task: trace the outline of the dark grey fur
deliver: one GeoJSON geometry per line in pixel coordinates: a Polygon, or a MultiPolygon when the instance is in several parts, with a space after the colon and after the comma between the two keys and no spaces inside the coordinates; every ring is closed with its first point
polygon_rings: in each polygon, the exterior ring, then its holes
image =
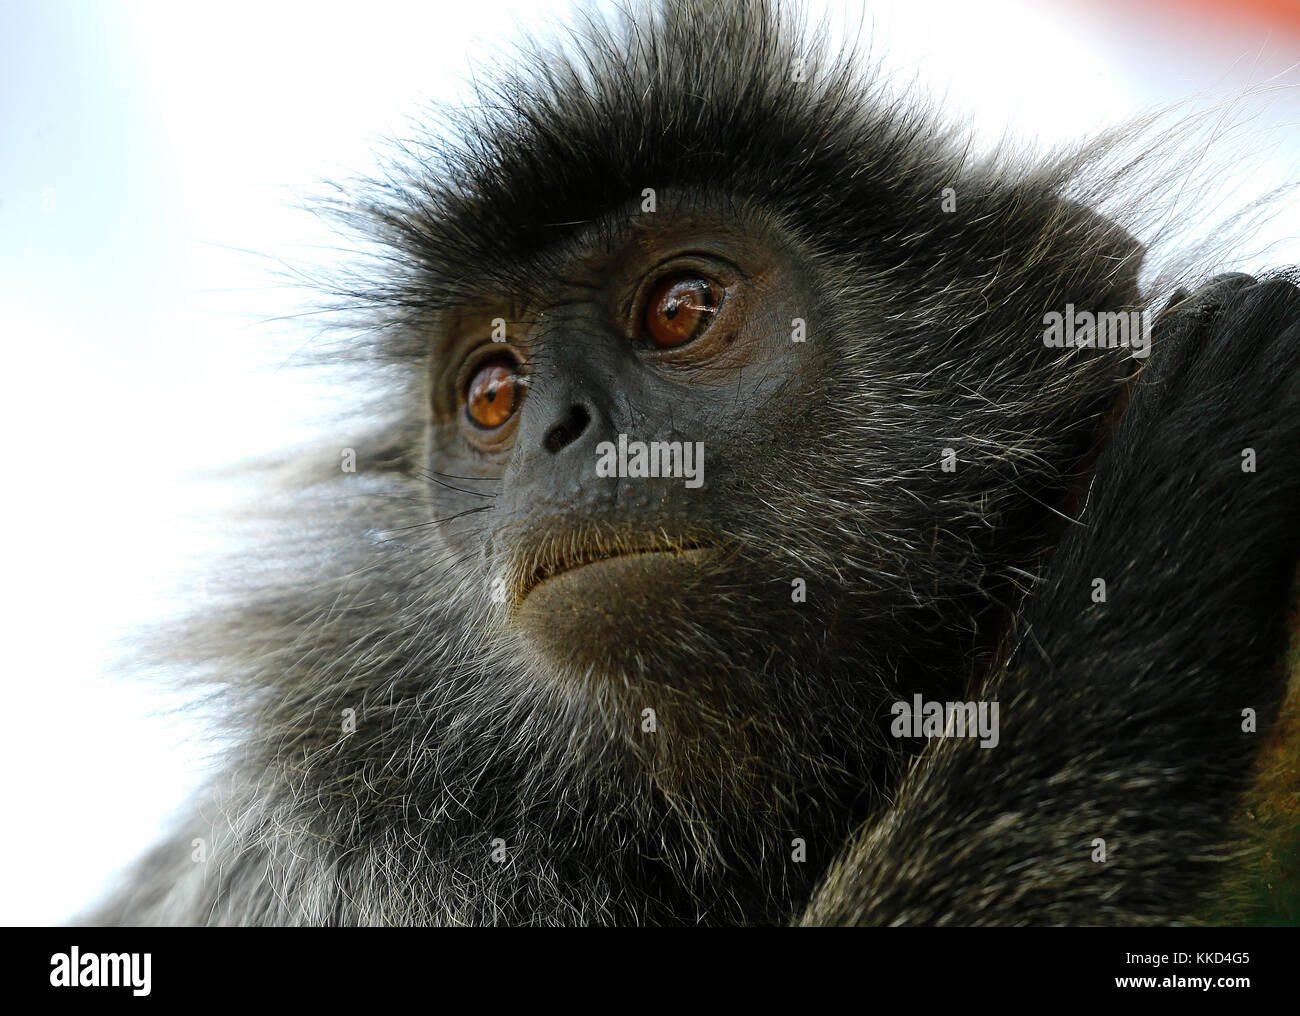
{"type": "Polygon", "coordinates": [[[274,544],[258,543],[231,583],[231,605],[170,636],[169,653],[221,688],[240,747],[210,794],[95,916],[113,923],[752,923],[806,921],[1052,923],[1195,921],[1251,754],[1237,723],[1242,705],[1273,709],[1285,583],[1296,561],[1300,434],[1296,292],[1286,284],[1241,287],[1178,317],[1099,471],[1084,515],[1043,570],[1109,414],[1135,367],[1127,353],[1044,349],[1041,318],[1050,309],[1140,308],[1138,244],[1085,204],[1122,190],[1145,217],[1161,179],[1109,140],[1039,167],[969,159],[960,136],[758,3],[673,4],[666,15],[584,25],[567,47],[527,51],[478,108],[453,116],[339,214],[379,243],[376,268],[342,288],[371,325],[337,352],[382,381],[384,421],[321,452],[285,492],[274,544]],[[428,440],[428,340],[446,310],[487,297],[545,307],[551,272],[569,246],[618,232],[648,185],[682,206],[718,203],[778,235],[820,293],[807,376],[754,409],[709,470],[730,496],[722,527],[736,538],[735,582],[714,598],[708,623],[681,617],[658,655],[584,685],[525,651],[487,602],[493,485],[435,478],[428,440]],[[964,696],[1001,698],[1004,748],[946,741],[910,770],[917,748],[887,738],[887,704],[895,698],[964,696]],[[636,722],[645,701],[666,720],[662,738],[647,742],[636,722]],[[789,575],[809,577],[809,604],[789,604],[789,575]],[[1093,836],[1111,837],[1114,863],[1090,863],[1093,836]],[[1243,446],[1259,449],[1260,473],[1233,471],[1243,446]],[[336,472],[340,446],[359,449],[358,473],[336,472]],[[1108,577],[1110,604],[1089,603],[1093,576],[1108,577]],[[942,448],[958,449],[958,473],[938,469],[942,448]],[[808,862],[790,861],[792,838],[807,840],[808,862]],[[790,80],[794,57],[808,58],[808,81],[790,80]],[[940,210],[945,187],[956,189],[958,212],[940,210]],[[342,734],[342,710],[356,710],[357,732],[342,734]],[[832,377],[848,398],[819,400],[832,377]],[[493,838],[507,843],[507,863],[491,859],[493,838]],[[205,841],[207,862],[191,860],[193,839],[205,841]]]}

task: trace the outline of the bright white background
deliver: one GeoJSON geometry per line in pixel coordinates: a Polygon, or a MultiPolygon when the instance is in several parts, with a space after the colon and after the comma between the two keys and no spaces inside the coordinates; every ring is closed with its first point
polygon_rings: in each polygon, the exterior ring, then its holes
{"type": "MultiPolygon", "coordinates": [[[[0,0],[0,391],[3,686],[0,747],[0,924],[65,921],[94,898],[111,874],[147,846],[201,778],[212,746],[201,711],[155,686],[107,672],[132,623],[162,617],[180,601],[200,559],[221,546],[221,527],[213,512],[240,492],[195,473],[304,439],[319,401],[286,362],[313,334],[303,322],[269,322],[302,307],[306,296],[278,280],[279,259],[329,261],[335,239],[294,203],[320,179],[371,169],[375,144],[425,102],[467,95],[468,52],[488,55],[523,26],[545,32],[547,17],[568,8],[554,0],[478,0],[462,3],[93,3],[88,0],[0,0]]],[[[1300,14],[1287,27],[1241,17],[1233,23],[1198,20],[1207,3],[1146,5],[1000,0],[902,0],[868,4],[867,30],[885,67],[938,93],[988,140],[1012,132],[1053,144],[1194,92],[1213,103],[1270,80],[1292,86],[1263,103],[1257,124],[1272,142],[1239,154],[1259,169],[1244,187],[1261,191],[1300,168],[1300,14]]],[[[1283,241],[1268,261],[1300,260],[1300,222],[1290,207],[1272,228],[1283,241]]],[[[860,21],[863,6],[848,0],[832,8],[849,24],[860,21]]]]}

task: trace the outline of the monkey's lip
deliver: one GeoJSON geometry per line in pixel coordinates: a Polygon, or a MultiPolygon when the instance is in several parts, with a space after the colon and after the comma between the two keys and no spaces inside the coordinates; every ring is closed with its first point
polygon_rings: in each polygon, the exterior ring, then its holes
{"type": "Polygon", "coordinates": [[[555,555],[544,560],[524,576],[517,599],[520,604],[537,587],[550,580],[586,567],[614,561],[661,556],[676,558],[688,556],[714,549],[711,545],[697,542],[667,543],[648,543],[641,545],[635,544],[612,547],[591,546],[570,548],[562,555],[555,555]]]}

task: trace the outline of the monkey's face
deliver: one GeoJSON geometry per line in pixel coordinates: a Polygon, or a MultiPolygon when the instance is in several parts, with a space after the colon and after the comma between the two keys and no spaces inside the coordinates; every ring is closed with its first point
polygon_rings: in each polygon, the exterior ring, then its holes
{"type": "MultiPolygon", "coordinates": [[[[723,710],[772,711],[785,696],[800,709],[884,693],[884,677],[980,649],[977,621],[1000,563],[1026,566],[1018,548],[992,550],[1005,503],[1022,504],[1035,482],[1032,466],[987,450],[1025,444],[1031,427],[1050,435],[1060,413],[1083,418],[1097,379],[1067,394],[1061,373],[1037,390],[1024,382],[1047,356],[1032,328],[969,333],[969,318],[936,319],[933,308],[864,271],[862,257],[847,267],[751,205],[660,193],[656,210],[600,218],[522,265],[503,264],[500,277],[527,285],[484,286],[441,315],[431,357],[430,491],[442,516],[467,515],[466,524],[444,527],[479,631],[504,635],[523,662],[554,680],[602,692],[627,686],[672,688],[723,710]],[[936,635],[938,621],[963,617],[967,643],[936,635]],[[972,380],[956,384],[934,384],[935,357],[972,380]]],[[[1037,323],[1041,296],[1022,284],[1015,292],[1024,322],[1037,323]]],[[[880,264],[900,257],[882,246],[880,264]]]]}
{"type": "Polygon", "coordinates": [[[887,236],[865,252],[826,245],[787,214],[695,193],[659,193],[657,210],[593,217],[523,263],[502,260],[490,277],[440,310],[430,360],[429,489],[450,553],[461,641],[482,645],[485,677],[513,709],[521,692],[594,707],[660,784],[725,801],[774,794],[772,773],[792,787],[862,772],[886,758],[884,705],[901,693],[953,693],[993,648],[1063,488],[1062,473],[1085,449],[1097,410],[1122,375],[1100,360],[1063,362],[1042,341],[1038,322],[1059,294],[1032,278],[944,284],[945,306],[933,301],[942,266],[929,275],[914,271],[906,245],[887,236]],[[639,719],[649,707],[668,728],[654,738],[637,737],[639,719]]]}
{"type": "Polygon", "coordinates": [[[499,619],[560,672],[582,674],[601,682],[633,676],[700,687],[697,666],[734,666],[737,657],[764,656],[772,624],[789,628],[807,608],[806,585],[819,583],[787,552],[792,528],[801,525],[783,463],[802,458],[825,418],[826,383],[818,343],[806,341],[819,327],[819,313],[802,260],[775,228],[705,210],[671,211],[660,208],[574,244],[539,268],[531,302],[490,299],[446,315],[433,355],[432,469],[437,480],[491,491],[488,526],[463,529],[458,552],[473,563],[486,600],[497,604],[499,619]]]}

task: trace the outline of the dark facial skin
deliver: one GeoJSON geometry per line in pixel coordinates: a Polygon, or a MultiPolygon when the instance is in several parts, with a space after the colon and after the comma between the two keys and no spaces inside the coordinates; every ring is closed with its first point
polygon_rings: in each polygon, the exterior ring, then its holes
{"type": "MultiPolygon", "coordinates": [[[[544,305],[509,307],[509,316],[487,303],[456,315],[434,356],[435,416],[432,470],[446,475],[500,478],[496,526],[486,545],[461,549],[481,555],[484,584],[503,578],[509,622],[561,669],[635,669],[638,660],[660,655],[672,632],[708,626],[714,599],[758,595],[754,608],[790,602],[788,576],[755,564],[769,548],[740,546],[730,521],[748,508],[754,492],[738,488],[730,462],[790,438],[802,413],[800,382],[819,370],[816,344],[792,342],[792,318],[812,319],[814,305],[792,255],[773,229],[728,220],[720,211],[660,212],[633,217],[612,238],[580,242],[552,278],[553,299],[544,305]],[[630,441],[703,442],[704,486],[687,487],[684,477],[598,477],[597,446],[623,434],[630,441]],[[496,426],[484,427],[466,407],[466,395],[485,364],[489,380],[501,364],[517,368],[512,412],[496,426]],[[490,321],[506,317],[508,342],[492,342],[490,321]],[[783,433],[771,421],[792,421],[783,433]]],[[[491,423],[501,415],[480,393],[474,407],[491,423]]]]}

